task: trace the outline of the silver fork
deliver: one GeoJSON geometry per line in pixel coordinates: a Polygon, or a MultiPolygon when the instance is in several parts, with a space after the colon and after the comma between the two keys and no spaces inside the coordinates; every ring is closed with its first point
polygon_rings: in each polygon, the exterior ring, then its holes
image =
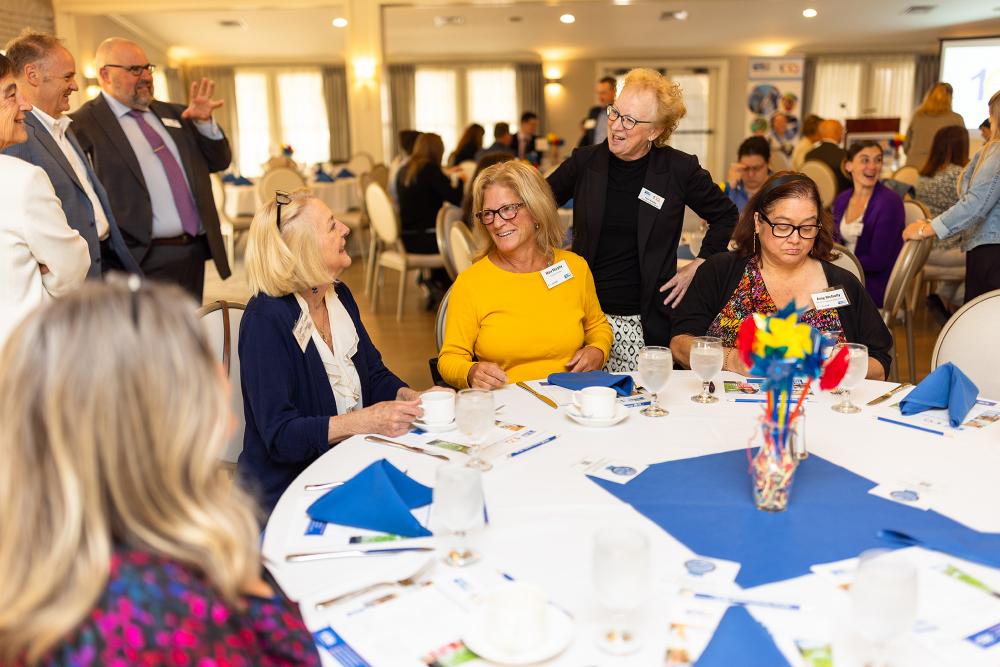
{"type": "Polygon", "coordinates": [[[374,583],[353,591],[342,594],[316,603],[315,608],[319,610],[365,594],[380,587],[389,586],[410,587],[418,583],[419,579],[428,568],[432,561],[428,561],[423,566],[410,576],[396,580],[391,580],[374,583]]]}

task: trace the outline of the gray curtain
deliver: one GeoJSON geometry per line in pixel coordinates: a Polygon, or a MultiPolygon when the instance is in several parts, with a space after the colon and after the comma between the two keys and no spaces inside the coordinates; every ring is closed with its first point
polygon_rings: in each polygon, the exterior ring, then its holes
{"type": "Polygon", "coordinates": [[[517,63],[516,68],[517,102],[519,115],[527,111],[531,111],[538,115],[541,131],[545,130],[544,76],[541,63],[517,63]]]}
{"type": "Polygon", "coordinates": [[[235,81],[235,73],[233,67],[201,66],[194,65],[185,67],[182,71],[182,94],[173,102],[186,105],[191,83],[205,77],[215,82],[214,98],[223,100],[225,104],[214,112],[214,118],[229,140],[233,158],[233,164],[239,164],[238,157],[239,146],[237,105],[235,81]]]}
{"type": "Polygon", "coordinates": [[[816,57],[806,57],[805,60],[803,76],[803,96],[801,108],[804,113],[810,113],[812,108],[812,102],[815,79],[816,67],[816,57]]]}
{"type": "Polygon", "coordinates": [[[181,80],[181,72],[176,68],[164,67],[164,73],[167,83],[167,92],[169,99],[177,103],[181,103],[187,100],[187,93],[181,80]]]}
{"type": "Polygon", "coordinates": [[[399,131],[406,129],[415,129],[415,66],[411,64],[389,64],[388,69],[388,83],[391,111],[392,143],[392,154],[397,154],[401,150],[398,143],[399,131]]]}
{"type": "Polygon", "coordinates": [[[940,65],[939,56],[935,54],[922,54],[917,56],[915,71],[914,92],[914,97],[913,106],[918,106],[922,101],[926,94],[934,84],[938,82],[940,65]]]}
{"type": "Polygon", "coordinates": [[[350,142],[346,71],[344,66],[328,66],[323,68],[322,72],[324,95],[326,104],[330,139],[330,161],[335,162],[346,162],[351,156],[350,142]]]}

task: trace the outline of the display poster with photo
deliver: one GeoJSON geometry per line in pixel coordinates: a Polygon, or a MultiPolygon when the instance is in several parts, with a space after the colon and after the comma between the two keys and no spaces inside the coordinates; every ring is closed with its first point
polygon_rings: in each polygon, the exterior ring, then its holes
{"type": "Polygon", "coordinates": [[[759,135],[768,138],[773,148],[780,147],[789,156],[799,136],[802,119],[802,101],[804,58],[799,57],[749,58],[749,65],[746,108],[747,135],[759,135]]]}

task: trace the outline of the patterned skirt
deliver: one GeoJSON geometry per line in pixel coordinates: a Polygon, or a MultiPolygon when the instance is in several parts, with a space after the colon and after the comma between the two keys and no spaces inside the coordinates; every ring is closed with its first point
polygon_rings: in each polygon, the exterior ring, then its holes
{"type": "Polygon", "coordinates": [[[612,328],[614,336],[613,342],[605,368],[609,372],[615,373],[636,372],[638,368],[637,360],[639,351],[644,345],[643,331],[639,315],[626,316],[614,315],[605,315],[612,328]]]}

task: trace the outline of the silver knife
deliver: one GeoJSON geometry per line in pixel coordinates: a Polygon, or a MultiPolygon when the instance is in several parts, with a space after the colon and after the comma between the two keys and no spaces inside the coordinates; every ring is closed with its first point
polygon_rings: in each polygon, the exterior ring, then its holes
{"type": "Polygon", "coordinates": [[[416,453],[423,454],[446,461],[452,460],[447,456],[431,452],[420,448],[396,441],[383,438],[379,436],[370,435],[365,437],[365,440],[371,442],[379,444],[384,444],[401,448],[416,453]]]}
{"type": "Polygon", "coordinates": [[[290,554],[285,557],[286,562],[306,562],[315,560],[375,556],[386,556],[409,552],[429,552],[434,551],[434,547],[400,547],[396,548],[361,549],[297,553],[290,554]]]}
{"type": "Polygon", "coordinates": [[[881,403],[887,400],[900,391],[909,387],[914,386],[910,383],[902,383],[885,393],[873,399],[866,404],[868,406],[873,406],[881,403]]]}
{"type": "Polygon", "coordinates": [[[336,486],[342,485],[345,482],[339,481],[330,482],[307,484],[304,487],[305,491],[314,491],[325,490],[330,489],[336,486]]]}

